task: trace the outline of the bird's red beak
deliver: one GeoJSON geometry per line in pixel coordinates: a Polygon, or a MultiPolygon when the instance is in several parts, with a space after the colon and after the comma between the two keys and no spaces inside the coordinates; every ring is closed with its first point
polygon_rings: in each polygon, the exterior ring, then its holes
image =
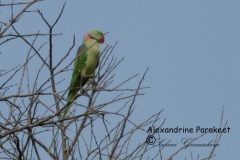
{"type": "Polygon", "coordinates": [[[102,36],[100,40],[97,42],[103,44],[105,39],[104,40],[104,36],[102,36]]]}

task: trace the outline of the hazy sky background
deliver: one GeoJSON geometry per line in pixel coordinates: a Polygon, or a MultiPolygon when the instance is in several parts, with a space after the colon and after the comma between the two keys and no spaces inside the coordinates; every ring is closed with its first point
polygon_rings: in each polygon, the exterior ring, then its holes
{"type": "MultiPolygon", "coordinates": [[[[239,159],[240,155],[239,150],[240,146],[239,139],[240,127],[239,123],[240,109],[240,30],[240,0],[229,1],[221,0],[200,0],[194,1],[190,0],[140,1],[81,1],[73,0],[67,2],[63,15],[56,27],[55,32],[64,34],[54,38],[54,52],[56,59],[62,58],[72,43],[72,35],[76,35],[76,44],[68,61],[73,59],[78,47],[81,43],[83,34],[90,29],[97,28],[104,32],[110,31],[100,49],[104,49],[107,44],[113,45],[117,40],[118,42],[113,54],[120,59],[125,58],[123,62],[116,71],[116,82],[119,82],[136,73],[143,74],[147,67],[150,67],[143,84],[152,87],[144,91],[145,95],[137,98],[135,112],[132,117],[137,123],[163,109],[164,111],[160,116],[167,119],[163,127],[173,128],[177,126],[192,127],[200,126],[205,128],[214,126],[219,127],[222,109],[224,105],[224,122],[228,120],[227,127],[231,128],[229,133],[223,134],[219,144],[215,151],[216,155],[213,160],[239,159]]],[[[29,48],[9,43],[8,48],[0,48],[2,53],[0,60],[1,65],[6,69],[11,68],[12,64],[17,64],[29,48]]],[[[17,27],[24,33],[31,33],[41,30],[42,33],[47,32],[47,26],[39,23],[40,19],[36,19],[37,16],[27,16],[31,13],[25,13],[17,27]]],[[[57,17],[65,0],[56,1],[51,0],[38,3],[30,9],[40,9],[50,22],[57,17]]],[[[163,150],[164,159],[181,147],[181,138],[192,138],[201,134],[179,134],[163,134],[162,136],[168,139],[172,139],[174,143],[178,143],[178,147],[163,150]]],[[[184,151],[175,159],[190,158],[190,150],[196,160],[199,153],[203,159],[210,148],[195,147],[184,151]]],[[[195,143],[206,143],[215,138],[216,134],[209,134],[195,143]]],[[[9,9],[1,7],[0,17],[2,21],[9,11],[9,9]]],[[[69,79],[61,84],[68,86],[70,79],[71,73],[69,72],[69,79]]],[[[130,83],[124,87],[130,87],[135,83],[130,83]]]]}

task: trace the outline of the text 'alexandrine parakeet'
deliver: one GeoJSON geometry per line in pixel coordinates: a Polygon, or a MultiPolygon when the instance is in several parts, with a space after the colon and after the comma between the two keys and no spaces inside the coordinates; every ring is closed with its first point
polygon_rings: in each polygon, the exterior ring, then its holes
{"type": "MultiPolygon", "coordinates": [[[[72,102],[76,96],[78,91],[84,86],[89,79],[89,77],[95,76],[94,75],[95,69],[97,68],[99,60],[99,56],[100,52],[99,43],[104,43],[104,36],[102,32],[98,30],[90,30],[84,34],[82,45],[79,48],[76,54],[75,60],[74,61],[74,65],[72,73],[72,76],[69,89],[67,100],[68,101],[66,105],[65,106],[66,108],[63,113],[62,118],[63,119],[65,118],[71,106],[72,102]]],[[[50,149],[53,142],[59,129],[58,129],[54,137],[49,149],[50,149]]]]}

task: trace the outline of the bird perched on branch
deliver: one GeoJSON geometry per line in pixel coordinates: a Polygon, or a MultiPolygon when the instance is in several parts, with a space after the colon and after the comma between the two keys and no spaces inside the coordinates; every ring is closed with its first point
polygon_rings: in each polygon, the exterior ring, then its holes
{"type": "Polygon", "coordinates": [[[82,44],[79,48],[76,54],[75,61],[74,59],[74,64],[71,81],[70,84],[69,91],[67,99],[68,103],[66,108],[64,111],[62,118],[64,119],[66,116],[69,110],[71,105],[71,101],[76,97],[77,93],[86,83],[89,79],[90,78],[94,76],[94,72],[98,65],[100,52],[99,43],[104,43],[104,36],[102,32],[98,30],[90,30],[84,35],[82,44]]]}
{"type": "MultiPolygon", "coordinates": [[[[72,76],[69,89],[67,100],[68,101],[66,105],[64,106],[65,108],[64,113],[63,111],[62,119],[64,119],[69,111],[73,101],[77,95],[77,92],[85,85],[88,80],[94,76],[95,69],[97,68],[99,61],[99,53],[100,55],[99,43],[104,43],[104,36],[102,32],[98,30],[90,30],[84,34],[82,45],[78,48],[74,62],[74,68],[73,66],[72,76]]],[[[49,148],[50,149],[53,142],[58,132],[59,128],[58,129],[56,133],[53,138],[53,140],[49,148]]]]}

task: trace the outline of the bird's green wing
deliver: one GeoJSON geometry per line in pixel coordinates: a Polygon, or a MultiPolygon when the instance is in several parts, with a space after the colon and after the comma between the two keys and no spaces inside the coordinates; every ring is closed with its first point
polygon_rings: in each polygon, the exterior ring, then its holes
{"type": "Polygon", "coordinates": [[[87,60],[87,56],[86,51],[87,50],[86,45],[84,42],[79,48],[76,54],[75,60],[74,61],[74,65],[73,69],[72,76],[70,84],[69,91],[68,95],[67,100],[70,101],[75,97],[80,88],[81,86],[82,88],[81,79],[81,71],[84,69],[86,60],[87,60]]]}

